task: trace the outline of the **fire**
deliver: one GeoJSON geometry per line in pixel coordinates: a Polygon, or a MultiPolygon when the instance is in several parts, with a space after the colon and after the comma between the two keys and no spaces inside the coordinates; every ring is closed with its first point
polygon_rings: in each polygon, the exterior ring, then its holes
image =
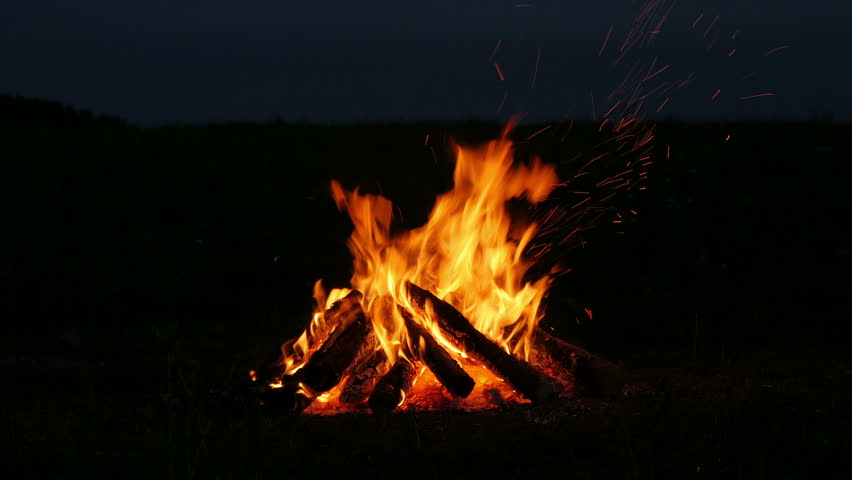
{"type": "MultiPolygon", "coordinates": [[[[392,234],[393,205],[390,200],[381,196],[346,190],[336,180],[331,183],[332,195],[339,209],[347,211],[355,227],[347,243],[355,261],[350,287],[362,293],[361,306],[372,323],[379,346],[387,357],[384,372],[399,358],[413,359],[411,355],[424,345],[412,342],[398,307],[413,311],[406,285],[409,281],[425,288],[460,311],[475,328],[513,355],[530,361],[532,331],[542,317],[542,302],[552,281],[548,275],[531,281],[524,278],[532,263],[522,254],[536,233],[537,225],[532,222],[521,224],[510,216],[506,206],[508,199],[522,198],[533,204],[543,201],[559,183],[554,167],[535,159],[527,166],[514,163],[512,143],[503,137],[476,148],[457,147],[453,189],[437,198],[426,224],[413,230],[392,234]]],[[[519,395],[487,369],[477,365],[442,335],[428,309],[416,319],[464,368],[476,381],[476,387],[468,399],[450,399],[426,367],[419,367],[411,388],[401,403],[414,405],[434,404],[437,398],[473,409],[496,404],[492,399],[522,401],[519,395]]],[[[292,375],[305,365],[318,340],[324,338],[335,328],[326,323],[322,313],[336,301],[346,296],[351,289],[334,289],[326,293],[318,281],[314,290],[317,308],[309,327],[299,337],[282,345],[284,375],[292,375]]],[[[316,399],[308,411],[319,412],[334,407],[339,385],[316,399]]]]}

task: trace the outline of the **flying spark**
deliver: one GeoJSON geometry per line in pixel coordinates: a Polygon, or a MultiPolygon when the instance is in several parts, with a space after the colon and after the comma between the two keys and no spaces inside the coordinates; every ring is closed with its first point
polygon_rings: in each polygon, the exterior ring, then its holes
{"type": "Polygon", "coordinates": [[[531,88],[535,88],[540,59],[541,57],[541,50],[542,49],[538,48],[533,77],[531,83],[531,88]]]}
{"type": "Polygon", "coordinates": [[[748,96],[740,97],[740,100],[744,100],[762,97],[774,96],[776,94],[772,93],[760,93],[762,94],[757,94],[748,96]]]}
{"type": "Polygon", "coordinates": [[[784,45],[777,47],[763,54],[765,55],[762,56],[768,56],[774,53],[784,49],[789,48],[789,45],[784,45]]]}
{"type": "Polygon", "coordinates": [[[495,61],[494,64],[495,68],[500,80],[503,81],[505,80],[504,76],[499,66],[495,61]]]}
{"type": "Polygon", "coordinates": [[[493,59],[497,53],[502,43],[502,42],[501,38],[497,43],[493,50],[491,55],[489,58],[489,62],[493,61],[493,59]]]}
{"type": "Polygon", "coordinates": [[[713,27],[719,19],[720,17],[717,15],[711,23],[710,25],[705,32],[704,35],[705,39],[708,36],[713,27]]]}
{"type": "Polygon", "coordinates": [[[601,47],[599,51],[598,56],[601,56],[604,50],[613,31],[613,27],[611,24],[601,47]]]}

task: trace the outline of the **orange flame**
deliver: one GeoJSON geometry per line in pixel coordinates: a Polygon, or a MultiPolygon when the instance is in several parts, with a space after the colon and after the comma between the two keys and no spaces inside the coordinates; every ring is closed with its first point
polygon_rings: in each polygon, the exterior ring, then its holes
{"type": "Polygon", "coordinates": [[[406,340],[404,322],[395,308],[395,304],[410,307],[404,285],[409,281],[427,288],[440,298],[448,301],[463,313],[477,329],[513,353],[528,359],[530,334],[540,318],[540,305],[551,279],[545,277],[533,283],[524,283],[522,278],[532,264],[523,259],[522,252],[535,234],[536,224],[530,224],[512,231],[512,220],[505,206],[508,199],[524,197],[533,204],[544,200],[559,183],[554,167],[542,164],[537,158],[530,166],[514,166],[511,142],[497,139],[478,149],[457,148],[457,162],[454,174],[454,188],[437,199],[426,225],[395,236],[390,234],[393,206],[385,197],[345,191],[336,181],[332,183],[332,193],[338,207],[348,212],[355,226],[348,244],[354,258],[354,273],[350,284],[364,294],[364,307],[373,320],[381,342],[390,360],[399,353],[392,343],[406,340]]]}
{"type": "MultiPolygon", "coordinates": [[[[348,213],[355,226],[347,245],[355,258],[351,286],[363,293],[362,305],[371,320],[378,339],[391,364],[399,357],[419,347],[410,343],[403,319],[396,306],[412,309],[405,286],[408,280],[427,289],[463,313],[478,330],[499,344],[507,351],[528,360],[531,354],[531,335],[542,316],[541,305],[552,279],[546,276],[534,281],[525,281],[524,276],[533,264],[524,258],[523,251],[536,234],[536,223],[520,225],[513,221],[506,207],[508,199],[523,198],[533,204],[545,199],[559,182],[554,168],[534,159],[530,165],[514,165],[512,143],[502,138],[478,148],[457,147],[453,189],[438,197],[426,224],[408,232],[391,234],[393,206],[390,200],[381,196],[345,190],[336,180],[331,183],[332,196],[340,209],[348,213]]],[[[283,345],[285,371],[289,374],[302,368],[315,345],[313,339],[326,336],[333,326],[326,325],[321,312],[347,293],[349,289],[334,289],[326,295],[318,281],[314,293],[318,310],[309,327],[301,336],[283,345]]],[[[417,321],[427,327],[437,341],[461,363],[477,381],[477,387],[471,397],[487,395],[498,390],[502,398],[513,397],[511,389],[485,369],[472,364],[465,354],[445,339],[428,312],[417,321]]],[[[438,386],[436,379],[421,369],[407,398],[411,402],[424,398],[425,392],[438,386]]],[[[334,403],[335,389],[312,405],[312,410],[321,410],[334,403]]],[[[467,404],[484,403],[482,397],[467,404]]]]}

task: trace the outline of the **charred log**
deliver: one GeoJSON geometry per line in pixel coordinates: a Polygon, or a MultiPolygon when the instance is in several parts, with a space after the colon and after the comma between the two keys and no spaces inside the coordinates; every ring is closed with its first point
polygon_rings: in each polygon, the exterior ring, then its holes
{"type": "Polygon", "coordinates": [[[423,362],[435,376],[438,381],[454,396],[464,398],[468,396],[474,388],[475,382],[449,353],[439,344],[428,330],[416,323],[408,311],[400,307],[400,312],[404,319],[417,359],[423,362]]]}
{"type": "Polygon", "coordinates": [[[407,391],[411,388],[413,380],[415,376],[415,369],[413,364],[404,358],[399,358],[392,367],[379,381],[370,395],[368,401],[368,406],[372,412],[378,414],[391,412],[401,404],[407,391]]]}
{"type": "Polygon", "coordinates": [[[507,382],[528,399],[534,402],[541,402],[555,398],[561,390],[561,385],[536,368],[511,355],[472,326],[462,314],[448,303],[439,299],[431,293],[409,282],[408,290],[415,308],[422,314],[426,313],[427,303],[431,303],[439,328],[463,351],[507,382]]]}
{"type": "MultiPolygon", "coordinates": [[[[257,370],[255,380],[259,385],[265,385],[278,382],[284,373],[283,356],[284,354],[283,345],[274,350],[261,365],[257,370]]],[[[347,319],[352,319],[353,317],[345,315],[352,307],[354,303],[360,303],[361,293],[353,289],[350,293],[330,306],[323,314],[326,325],[333,331],[341,326],[341,321],[347,319]]],[[[309,344],[314,345],[326,339],[324,338],[309,338],[309,344]]]]}
{"type": "Polygon", "coordinates": [[[298,373],[298,377],[302,384],[314,394],[326,392],[338,384],[346,372],[358,358],[363,356],[374,344],[367,341],[372,331],[372,324],[366,316],[362,308],[359,300],[355,299],[342,306],[339,315],[340,323],[318,350],[311,356],[306,364],[298,373]]]}
{"type": "Polygon", "coordinates": [[[381,377],[379,370],[387,359],[386,355],[382,349],[374,350],[370,352],[352,368],[350,374],[344,382],[340,394],[339,398],[342,403],[349,404],[359,404],[365,401],[373,390],[381,377]]]}
{"type": "Polygon", "coordinates": [[[537,327],[533,339],[534,348],[543,350],[555,361],[568,370],[574,377],[579,387],[591,394],[606,397],[610,397],[620,393],[624,385],[624,372],[622,367],[593,354],[585,349],[571,344],[537,327]]]}

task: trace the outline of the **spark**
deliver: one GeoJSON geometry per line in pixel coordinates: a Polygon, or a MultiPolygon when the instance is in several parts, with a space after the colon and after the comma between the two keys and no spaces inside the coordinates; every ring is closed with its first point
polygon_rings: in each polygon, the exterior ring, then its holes
{"type": "Polygon", "coordinates": [[[729,52],[728,57],[729,57],[733,56],[734,52],[735,54],[736,48],[734,48],[729,52]]]}
{"type": "Polygon", "coordinates": [[[668,102],[669,100],[669,98],[666,98],[661,105],[657,108],[656,112],[659,113],[668,102]]]}
{"type": "Polygon", "coordinates": [[[713,27],[719,19],[720,17],[717,15],[711,23],[709,27],[707,29],[704,34],[705,39],[706,38],[712,29],[713,27]]]}
{"type": "Polygon", "coordinates": [[[609,120],[609,118],[605,118],[599,127],[599,130],[597,131],[601,132],[603,129],[603,128],[609,120]]]}
{"type": "Polygon", "coordinates": [[[640,148],[642,147],[653,139],[654,137],[653,133],[651,133],[649,132],[642,142],[635,148],[640,148]]]}
{"type": "Polygon", "coordinates": [[[768,56],[774,53],[784,49],[789,48],[789,45],[784,45],[777,47],[763,54],[765,55],[762,56],[768,56]]]}
{"type": "Polygon", "coordinates": [[[505,92],[503,97],[498,107],[497,112],[498,114],[502,109],[508,96],[508,92],[505,92]]]}
{"type": "MultiPolygon", "coordinates": [[[[667,147],[666,158],[669,159],[670,157],[671,151],[671,147],[669,144],[667,147]]],[[[635,212],[634,213],[635,215],[635,212]]]]}
{"type": "Polygon", "coordinates": [[[494,62],[494,64],[495,68],[500,80],[503,81],[505,80],[504,76],[498,64],[499,63],[494,62]]]}
{"type": "Polygon", "coordinates": [[[590,165],[596,161],[607,155],[605,154],[600,154],[592,159],[583,166],[579,171],[580,172],[581,172],[590,165]]]}
{"type": "Polygon", "coordinates": [[[610,115],[621,102],[621,100],[618,100],[604,116],[607,117],[610,115]]]}
{"type": "Polygon", "coordinates": [[[742,29],[737,28],[733,33],[731,37],[732,40],[735,40],[737,35],[741,30],[742,29]]]}
{"type": "Polygon", "coordinates": [[[428,146],[429,141],[430,137],[430,134],[427,133],[425,137],[424,146],[428,146]]]}
{"type": "Polygon", "coordinates": [[[701,13],[692,24],[692,28],[694,29],[703,17],[704,15],[705,14],[701,13]]]}
{"type": "Polygon", "coordinates": [[[678,85],[678,88],[681,88],[689,84],[694,78],[694,72],[690,72],[690,73],[686,79],[678,85]]]}
{"type": "Polygon", "coordinates": [[[499,39],[493,50],[491,55],[489,58],[489,62],[491,62],[497,53],[502,43],[502,41],[503,40],[499,39]]]}
{"type": "Polygon", "coordinates": [[[599,51],[598,56],[601,56],[604,50],[613,31],[613,27],[611,24],[601,47],[599,51]]]}
{"type": "Polygon", "coordinates": [[[591,199],[591,197],[586,197],[585,199],[579,202],[570,208],[575,209],[585,203],[591,199]]]}
{"type": "Polygon", "coordinates": [[[666,65],[656,72],[650,75],[646,76],[642,81],[646,81],[657,76],[669,68],[670,65],[666,65]]]}
{"type": "Polygon", "coordinates": [[[547,125],[547,126],[537,131],[528,137],[527,138],[526,140],[529,140],[542,133],[546,131],[551,128],[552,125],[547,125]]]}
{"type": "Polygon", "coordinates": [[[762,93],[760,94],[750,95],[748,96],[740,97],[740,100],[744,100],[756,98],[761,97],[773,96],[776,94],[772,93],[762,93]]]}
{"type": "Polygon", "coordinates": [[[536,64],[535,62],[534,74],[531,83],[531,88],[535,88],[540,59],[541,57],[541,48],[538,48],[537,51],[536,64]]]}
{"type": "Polygon", "coordinates": [[[710,99],[715,100],[717,98],[721,91],[722,90],[718,89],[717,90],[710,99]]]}
{"type": "Polygon", "coordinates": [[[591,308],[584,308],[585,313],[586,313],[590,320],[594,319],[593,318],[593,313],[591,308]]]}
{"type": "MultiPolygon", "coordinates": [[[[634,118],[630,118],[629,120],[625,121],[624,117],[614,130],[617,133],[622,129],[627,126],[636,121],[636,120],[635,116],[634,118]]],[[[623,137],[621,138],[625,138],[627,137],[623,137]]]]}
{"type": "Polygon", "coordinates": [[[731,139],[731,135],[729,134],[728,134],[725,139],[726,142],[730,140],[731,139]]]}

